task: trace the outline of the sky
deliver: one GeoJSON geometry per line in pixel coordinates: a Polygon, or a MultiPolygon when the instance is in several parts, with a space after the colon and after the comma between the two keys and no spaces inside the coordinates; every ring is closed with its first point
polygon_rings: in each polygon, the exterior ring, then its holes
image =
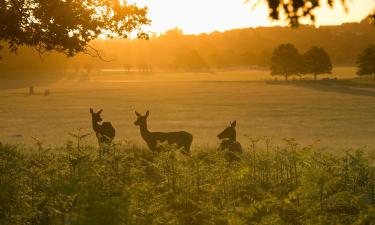
{"type": "MultiPolygon", "coordinates": [[[[216,31],[223,31],[232,29],[262,26],[283,25],[283,22],[273,22],[268,17],[268,9],[265,0],[249,0],[247,4],[245,0],[129,0],[128,3],[135,3],[140,6],[147,6],[149,10],[149,17],[152,21],[152,25],[145,30],[152,32],[161,33],[177,27],[183,30],[183,34],[191,34],[210,33],[216,31]]],[[[346,13],[342,5],[338,3],[342,0],[337,0],[334,9],[329,8],[326,4],[322,4],[321,8],[315,10],[317,17],[316,26],[325,25],[335,25],[347,22],[359,21],[375,9],[375,0],[346,0],[350,10],[346,13]]]]}

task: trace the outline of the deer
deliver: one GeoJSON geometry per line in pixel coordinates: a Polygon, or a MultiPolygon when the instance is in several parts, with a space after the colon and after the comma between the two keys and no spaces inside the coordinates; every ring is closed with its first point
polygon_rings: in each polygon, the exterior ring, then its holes
{"type": "Polygon", "coordinates": [[[242,147],[240,143],[236,140],[236,129],[235,131],[236,124],[236,120],[232,121],[234,122],[230,122],[230,125],[226,128],[219,134],[216,136],[222,141],[219,147],[219,150],[228,150],[234,153],[242,154],[242,147]]]}
{"type": "Polygon", "coordinates": [[[96,114],[91,107],[90,108],[90,112],[92,116],[92,126],[98,140],[99,148],[99,155],[101,156],[105,154],[105,152],[108,152],[109,148],[110,148],[115,136],[115,130],[111,123],[109,122],[102,122],[102,118],[100,114],[102,113],[103,109],[99,110],[96,114]]]}
{"type": "Polygon", "coordinates": [[[140,132],[142,137],[148,146],[152,151],[157,151],[158,144],[166,141],[171,145],[175,144],[180,150],[181,148],[182,153],[189,153],[193,138],[191,134],[185,131],[171,132],[149,132],[147,125],[147,119],[149,115],[149,111],[143,116],[136,111],[135,112],[137,119],[134,123],[135,125],[140,127],[140,132]]]}

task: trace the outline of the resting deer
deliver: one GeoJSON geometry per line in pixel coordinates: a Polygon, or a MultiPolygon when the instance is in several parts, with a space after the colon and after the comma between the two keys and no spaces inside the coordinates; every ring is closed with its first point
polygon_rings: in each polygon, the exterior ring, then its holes
{"type": "Polygon", "coordinates": [[[142,137],[145,141],[150,149],[154,151],[154,150],[158,150],[157,149],[158,142],[159,143],[167,141],[169,145],[170,144],[176,144],[178,148],[183,148],[183,152],[186,153],[190,152],[190,148],[192,143],[193,137],[190,133],[184,131],[174,132],[163,133],[161,132],[150,132],[147,127],[147,119],[149,115],[149,111],[147,111],[144,117],[137,112],[135,112],[137,119],[134,124],[140,127],[140,132],[142,137]]]}
{"type": "Polygon", "coordinates": [[[115,136],[115,130],[111,123],[109,122],[104,122],[100,124],[100,122],[102,122],[101,114],[103,110],[102,109],[95,113],[92,108],[90,108],[90,112],[92,116],[92,126],[98,140],[99,145],[100,149],[99,154],[102,155],[107,151],[108,151],[115,136]]]}
{"type": "Polygon", "coordinates": [[[242,153],[242,148],[241,144],[237,141],[236,140],[236,129],[235,131],[236,124],[236,120],[232,122],[230,122],[230,126],[225,129],[217,136],[222,141],[219,147],[219,150],[224,150],[226,149],[232,152],[237,153],[242,153]]]}

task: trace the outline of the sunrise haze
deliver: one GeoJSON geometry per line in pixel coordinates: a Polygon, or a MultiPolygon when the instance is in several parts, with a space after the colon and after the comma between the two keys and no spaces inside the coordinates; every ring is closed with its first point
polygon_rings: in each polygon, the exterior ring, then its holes
{"type": "MultiPolygon", "coordinates": [[[[268,16],[268,12],[267,3],[263,0],[249,0],[246,4],[245,0],[186,0],[134,0],[128,2],[134,2],[140,6],[147,6],[149,10],[149,16],[152,21],[151,27],[147,29],[152,32],[162,33],[172,28],[177,27],[181,28],[185,34],[191,34],[208,33],[216,31],[222,31],[239,28],[278,25],[283,25],[286,23],[271,21],[268,16]]],[[[347,13],[339,1],[335,1],[335,6],[332,10],[326,3],[322,3],[322,8],[315,10],[317,17],[316,25],[336,25],[347,22],[359,22],[375,8],[375,0],[353,0],[347,1],[347,5],[350,10],[347,13]]]]}

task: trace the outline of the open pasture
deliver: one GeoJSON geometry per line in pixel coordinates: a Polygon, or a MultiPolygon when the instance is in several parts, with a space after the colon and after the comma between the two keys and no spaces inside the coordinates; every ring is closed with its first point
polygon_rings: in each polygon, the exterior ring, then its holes
{"type": "MultiPolygon", "coordinates": [[[[62,145],[67,141],[72,139],[69,133],[75,133],[82,127],[81,133],[93,133],[86,141],[90,144],[96,144],[96,139],[91,127],[90,106],[97,110],[103,108],[103,120],[112,122],[116,130],[116,141],[130,140],[135,143],[145,145],[139,134],[139,128],[133,125],[136,119],[134,109],[142,114],[150,110],[148,124],[150,131],[171,131],[186,130],[194,135],[193,146],[215,146],[219,143],[216,135],[220,132],[233,120],[237,120],[237,136],[244,146],[249,144],[246,135],[255,138],[266,136],[271,137],[274,143],[280,143],[285,138],[295,138],[300,144],[311,144],[319,141],[319,146],[334,148],[365,147],[373,149],[375,145],[375,98],[374,89],[347,88],[335,86],[281,84],[266,84],[262,79],[271,79],[268,71],[251,72],[232,72],[197,74],[154,74],[142,75],[107,72],[82,80],[62,79],[51,82],[40,82],[35,88],[36,93],[43,93],[46,88],[52,91],[50,96],[39,94],[27,96],[27,84],[39,81],[16,81],[20,84],[10,89],[0,89],[0,142],[34,144],[33,136],[48,145],[62,145]]],[[[339,68],[333,76],[348,78],[355,70],[339,68]]],[[[4,79],[2,82],[15,82],[4,79]]]]}

